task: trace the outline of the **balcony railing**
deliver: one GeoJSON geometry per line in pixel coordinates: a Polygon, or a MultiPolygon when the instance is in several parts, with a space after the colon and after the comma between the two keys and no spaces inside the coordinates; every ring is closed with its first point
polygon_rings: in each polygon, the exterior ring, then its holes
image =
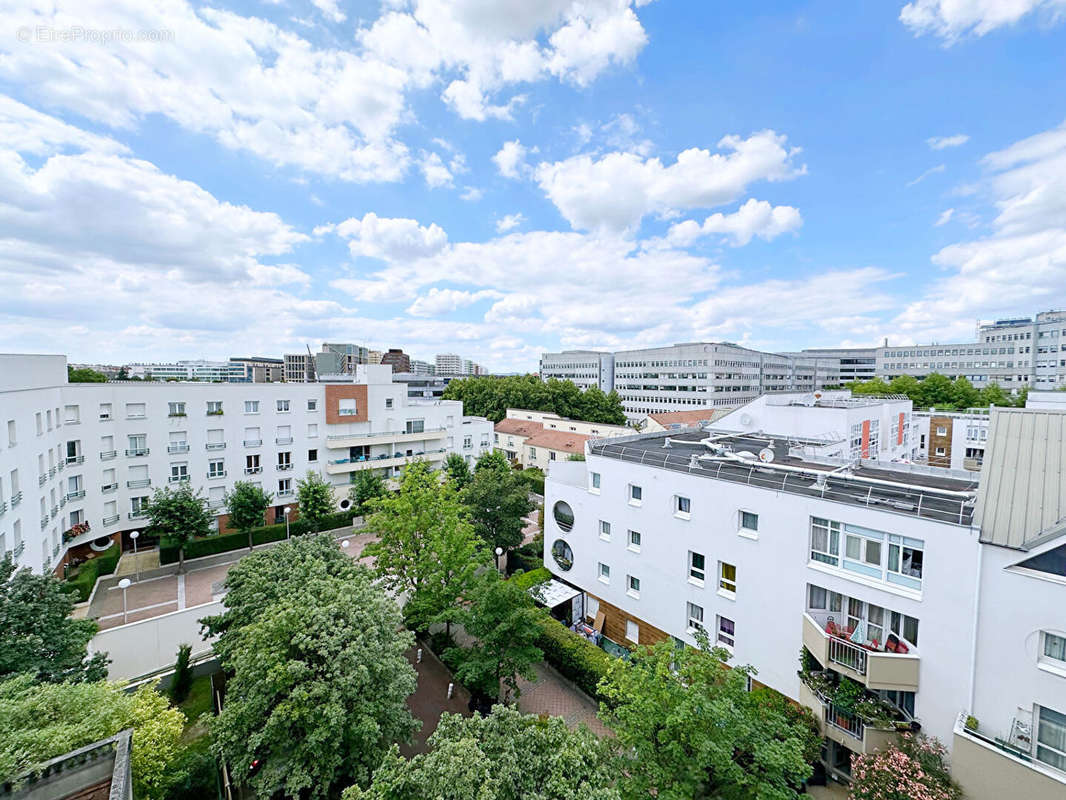
{"type": "Polygon", "coordinates": [[[254,447],[258,447],[262,445],[262,439],[256,439],[254,440],[244,440],[243,443],[244,447],[252,448],[254,447]]]}
{"type": "Polygon", "coordinates": [[[18,491],[12,495],[11,500],[11,507],[13,508],[17,506],[21,501],[23,497],[22,491],[18,491]]]}
{"type": "Polygon", "coordinates": [[[143,510],[134,511],[128,512],[128,518],[132,520],[135,519],[141,519],[147,517],[147,511],[143,510]]]}
{"type": "Polygon", "coordinates": [[[48,478],[47,474],[43,474],[39,476],[39,486],[44,486],[48,479],[48,478]]]}
{"type": "Polygon", "coordinates": [[[354,416],[358,414],[357,409],[338,409],[338,416],[354,416]]]}
{"type": "Polygon", "coordinates": [[[117,457],[117,450],[111,450],[109,451],[104,451],[100,453],[100,460],[109,460],[113,459],[117,457]]]}
{"type": "Polygon", "coordinates": [[[836,709],[831,702],[825,705],[825,720],[826,724],[844,732],[861,741],[864,737],[864,724],[862,720],[857,717],[845,714],[836,709]]]}
{"type": "Polygon", "coordinates": [[[147,479],[139,479],[127,481],[127,488],[133,489],[138,488],[145,488],[151,486],[151,479],[149,478],[147,479]]]}
{"type": "Polygon", "coordinates": [[[140,457],[149,455],[150,449],[146,447],[144,448],[133,448],[124,450],[127,457],[140,457]]]}
{"type": "Polygon", "coordinates": [[[277,464],[276,468],[280,471],[285,471],[292,470],[294,466],[290,463],[285,464],[277,464]]]}
{"type": "Polygon", "coordinates": [[[277,492],[277,496],[281,497],[285,496],[289,496],[293,495],[294,491],[290,488],[291,489],[280,490],[277,492]]]}
{"type": "Polygon", "coordinates": [[[0,515],[6,513],[8,506],[7,502],[5,501],[0,501],[0,515]]]}
{"type": "Polygon", "coordinates": [[[49,523],[49,521],[50,521],[48,516],[45,516],[41,518],[41,526],[40,524],[41,529],[45,529],[49,523]]]}
{"type": "Polygon", "coordinates": [[[71,492],[66,493],[66,500],[74,500],[84,498],[86,494],[84,490],[78,490],[71,492]]]}
{"type": "Polygon", "coordinates": [[[410,431],[402,430],[384,431],[364,433],[342,434],[330,435],[326,437],[327,444],[352,439],[363,439],[384,437],[387,438],[409,436],[415,438],[419,437],[424,438],[439,438],[437,435],[446,431],[446,427],[439,427],[437,428],[428,428],[422,431],[410,431]]]}
{"type": "Polygon", "coordinates": [[[66,464],[80,464],[84,462],[84,455],[76,455],[74,456],[67,456],[65,460],[66,460],[66,464]]]}
{"type": "Polygon", "coordinates": [[[16,558],[20,557],[23,553],[25,549],[25,542],[19,542],[15,547],[13,551],[13,557],[16,558]]]}
{"type": "Polygon", "coordinates": [[[59,509],[58,505],[52,505],[50,515],[53,519],[54,518],[58,515],[59,511],[59,509]]]}
{"type": "Polygon", "coordinates": [[[65,468],[66,464],[64,460],[60,460],[57,466],[57,471],[61,471],[65,468]]]}
{"type": "Polygon", "coordinates": [[[830,637],[828,642],[829,648],[829,662],[847,667],[862,675],[866,675],[867,669],[867,657],[868,651],[842,639],[835,637],[830,637]]]}
{"type": "Polygon", "coordinates": [[[262,467],[258,466],[254,467],[246,467],[243,472],[247,475],[253,474],[257,474],[262,472],[262,467]]]}
{"type": "Polygon", "coordinates": [[[293,443],[293,437],[279,437],[275,440],[277,445],[289,445],[293,443]]]}
{"type": "Polygon", "coordinates": [[[101,488],[102,493],[108,493],[116,491],[118,487],[118,483],[109,483],[111,484],[102,485],[101,488]]]}
{"type": "Polygon", "coordinates": [[[226,448],[226,442],[208,442],[206,445],[206,450],[212,451],[213,450],[222,450],[226,448]]]}
{"type": "Polygon", "coordinates": [[[171,454],[176,453],[184,453],[189,452],[189,444],[182,442],[184,443],[175,443],[168,445],[167,452],[171,454]]]}
{"type": "Polygon", "coordinates": [[[171,475],[167,478],[169,483],[175,483],[189,480],[188,475],[171,475]]]}
{"type": "Polygon", "coordinates": [[[113,524],[119,521],[121,515],[116,514],[112,515],[106,516],[103,519],[103,524],[108,525],[113,524]]]}
{"type": "Polygon", "coordinates": [[[211,479],[225,478],[227,474],[226,469],[221,471],[213,472],[208,472],[206,478],[211,479]]]}
{"type": "Polygon", "coordinates": [[[56,474],[56,469],[54,466],[50,467],[49,468],[48,473],[48,477],[51,478],[55,476],[56,474]]]}
{"type": "Polygon", "coordinates": [[[59,504],[61,508],[65,506],[68,501],[68,499],[67,495],[61,495],[59,504]]]}
{"type": "Polygon", "coordinates": [[[63,532],[62,540],[65,544],[80,536],[90,532],[91,528],[90,524],[87,522],[81,522],[73,525],[67,530],[63,532]]]}
{"type": "MultiPolygon", "coordinates": [[[[810,611],[803,614],[802,636],[803,644],[822,666],[831,668],[872,689],[904,691],[917,691],[920,665],[919,654],[910,650],[891,652],[861,646],[826,631],[831,616],[822,612],[810,611]]],[[[906,645],[900,640],[898,647],[902,650],[906,645]]]]}

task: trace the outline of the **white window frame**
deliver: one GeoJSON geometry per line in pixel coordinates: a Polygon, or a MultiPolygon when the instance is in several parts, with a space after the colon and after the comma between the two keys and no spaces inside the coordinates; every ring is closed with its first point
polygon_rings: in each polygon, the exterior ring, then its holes
{"type": "Polygon", "coordinates": [[[630,552],[639,553],[641,549],[641,543],[642,535],[639,531],[629,530],[627,532],[627,548],[630,552]],[[633,540],[635,536],[636,541],[633,540]]]}
{"type": "Polygon", "coordinates": [[[626,629],[625,638],[639,645],[639,624],[632,620],[626,619],[626,629]]]}
{"type": "Polygon", "coordinates": [[[705,615],[704,608],[697,604],[687,601],[686,604],[687,632],[691,635],[695,634],[697,631],[704,630],[704,621],[705,615]]]}
{"type": "Polygon", "coordinates": [[[726,598],[735,600],[737,587],[737,566],[723,561],[718,561],[718,594],[726,598]],[[727,578],[725,574],[726,568],[730,568],[733,573],[733,578],[727,578]]]}
{"type": "Polygon", "coordinates": [[[628,484],[628,504],[632,506],[642,506],[643,502],[643,491],[641,485],[632,484],[628,484]],[[635,492],[638,496],[635,496],[635,492]]]}
{"type": "Polygon", "coordinates": [[[589,472],[589,493],[600,494],[601,475],[597,472],[589,472]]]}
{"type": "Polygon", "coordinates": [[[286,400],[278,399],[276,402],[276,411],[279,413],[287,413],[291,412],[291,404],[290,400],[284,399],[286,400]]]}
{"type": "Polygon", "coordinates": [[[721,615],[716,615],[716,636],[715,645],[723,647],[732,652],[735,646],[736,632],[735,634],[736,625],[734,621],[721,615]],[[725,630],[723,623],[728,623],[733,628],[731,633],[725,630]]]}
{"type": "Polygon", "coordinates": [[[688,551],[687,560],[687,579],[689,583],[701,587],[705,586],[706,576],[706,555],[695,551],[688,551]],[[695,562],[698,557],[702,562],[702,566],[697,566],[695,562]]]}
{"type": "Polygon", "coordinates": [[[610,542],[611,538],[611,526],[610,522],[603,520],[599,520],[598,532],[600,541],[610,542]]]}
{"type": "Polygon", "coordinates": [[[679,495],[674,495],[674,517],[687,520],[691,518],[691,499],[687,497],[679,495]]]}
{"type": "MultiPolygon", "coordinates": [[[[1037,705],[1034,710],[1034,729],[1033,754],[1037,761],[1060,770],[1066,770],[1066,748],[1062,749],[1052,746],[1040,741],[1041,729],[1043,721],[1041,712],[1046,711],[1059,716],[1066,716],[1061,712],[1046,706],[1037,705]],[[1040,750],[1046,750],[1058,757],[1057,761],[1049,761],[1040,757],[1040,750]]],[[[1060,723],[1056,722],[1052,723],[1066,725],[1066,722],[1060,723]]]]}
{"type": "Polygon", "coordinates": [[[1052,640],[1058,640],[1064,642],[1063,647],[1066,648],[1066,633],[1059,633],[1041,630],[1038,654],[1038,665],[1041,669],[1066,678],[1066,651],[1063,659],[1048,653],[1048,643],[1052,640]]]}
{"type": "Polygon", "coordinates": [[[626,586],[626,594],[633,599],[640,599],[640,578],[632,575],[627,575],[626,586]]]}
{"type": "Polygon", "coordinates": [[[755,512],[749,511],[745,509],[739,509],[737,519],[738,533],[749,538],[758,538],[758,525],[759,515],[755,512]],[[755,521],[755,528],[748,527],[744,524],[745,520],[745,514],[754,517],[755,521]]]}
{"type": "Polygon", "coordinates": [[[602,562],[599,562],[597,571],[598,575],[598,580],[602,583],[610,585],[610,566],[602,562]]]}
{"type": "Polygon", "coordinates": [[[260,400],[246,400],[244,403],[244,413],[249,415],[256,414],[260,414],[260,400]]]}

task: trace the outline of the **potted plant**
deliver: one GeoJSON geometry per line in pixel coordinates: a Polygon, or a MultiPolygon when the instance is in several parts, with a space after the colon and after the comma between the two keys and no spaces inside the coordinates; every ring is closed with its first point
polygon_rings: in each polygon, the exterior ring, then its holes
{"type": "Polygon", "coordinates": [[[865,692],[864,686],[845,676],[842,676],[832,698],[833,705],[837,711],[849,717],[855,716],[857,705],[865,692]]]}

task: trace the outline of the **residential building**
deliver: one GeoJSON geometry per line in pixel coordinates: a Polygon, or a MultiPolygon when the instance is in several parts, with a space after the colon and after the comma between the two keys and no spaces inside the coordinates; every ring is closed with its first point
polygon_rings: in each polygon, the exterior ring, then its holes
{"type": "Polygon", "coordinates": [[[368,364],[381,364],[382,362],[383,355],[382,351],[374,350],[368,350],[368,364]]]}
{"type": "Polygon", "coordinates": [[[572,455],[582,455],[588,439],[632,434],[632,429],[622,426],[568,419],[550,412],[508,408],[506,412],[506,417],[494,426],[494,447],[510,460],[519,463],[523,468],[534,467],[545,468],[549,462],[568,458],[572,455]]]}
{"type": "Polygon", "coordinates": [[[571,381],[581,389],[585,390],[594,386],[605,392],[610,392],[614,387],[614,353],[586,350],[570,350],[557,353],[543,353],[540,360],[540,377],[546,381],[552,378],[571,381]]]}
{"type": "Polygon", "coordinates": [[[299,382],[314,381],[316,375],[355,375],[357,365],[370,363],[369,350],[364,346],[348,343],[323,343],[319,351],[312,354],[305,353],[289,354],[284,355],[284,379],[288,382],[299,382]]]}
{"type": "Polygon", "coordinates": [[[455,354],[438,354],[435,359],[435,374],[439,376],[447,376],[454,377],[486,374],[484,368],[479,364],[455,354]]]}
{"type": "Polygon", "coordinates": [[[913,414],[918,444],[914,462],[959,470],[981,471],[989,431],[990,409],[979,408],[961,412],[920,411],[913,414]]]}
{"type": "Polygon", "coordinates": [[[382,355],[381,364],[388,365],[392,367],[393,372],[411,372],[411,361],[408,355],[404,353],[402,349],[394,348],[390,348],[387,352],[382,355]]]}
{"type": "MultiPolygon", "coordinates": [[[[239,381],[258,383],[283,381],[285,376],[285,361],[281,359],[258,357],[245,358],[241,357],[230,357],[230,364],[239,365],[243,370],[243,376],[239,381]]],[[[239,380],[236,378],[231,376],[231,380],[239,380]]]]}
{"type": "Polygon", "coordinates": [[[451,378],[412,372],[398,372],[393,374],[393,381],[406,384],[408,391],[408,396],[412,398],[431,399],[440,399],[451,378]]]}
{"type": "Polygon", "coordinates": [[[474,457],[491,450],[491,423],[483,418],[465,417],[459,401],[409,398],[406,384],[393,382],[391,367],[359,365],[356,374],[307,383],[120,382],[68,384],[64,356],[0,355],[0,555],[10,551],[18,563],[39,570],[58,570],[71,553],[80,558],[93,547],[108,547],[125,532],[144,526],[144,506],[155,487],[187,481],[203,492],[223,530],[227,522],[222,498],[238,479],[258,483],[275,497],[265,520],[282,519],[282,507],[295,502],[296,480],[310,470],[323,473],[333,485],[339,508],[346,502],[347,486],[359,470],[372,469],[393,476],[414,459],[439,466],[451,451],[474,457]]]}
{"type": "Polygon", "coordinates": [[[416,375],[425,376],[430,376],[435,375],[435,365],[425,361],[415,359],[411,359],[411,373],[416,375]]]}
{"type": "Polygon", "coordinates": [[[914,723],[952,748],[956,774],[974,800],[993,800],[1015,790],[1042,800],[1066,794],[1066,533],[1066,500],[1056,468],[1066,457],[1066,412],[993,409],[984,472],[974,473],[900,462],[913,446],[908,403],[895,398],[853,404],[828,392],[816,404],[783,402],[771,396],[732,412],[703,430],[687,429],[589,441],[584,462],[556,461],[546,475],[544,564],[556,578],[580,589],[583,614],[603,635],[604,649],[668,640],[691,647],[701,629],[736,662],[759,669],[752,685],[765,685],[812,709],[825,736],[825,765],[838,779],[848,779],[851,755],[883,748],[914,723]],[[893,717],[892,723],[840,713],[826,679],[855,681],[893,717]],[[809,433],[842,428],[843,437],[809,433]],[[851,430],[859,422],[857,457],[851,430]],[[965,729],[967,716],[977,717],[976,729],[965,729]],[[873,422],[881,435],[874,451],[873,422]]]}

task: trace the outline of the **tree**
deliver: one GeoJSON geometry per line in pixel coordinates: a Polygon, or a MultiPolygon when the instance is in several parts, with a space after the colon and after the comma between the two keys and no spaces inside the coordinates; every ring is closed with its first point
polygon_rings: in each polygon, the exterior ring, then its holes
{"type": "Polygon", "coordinates": [[[451,381],[444,391],[444,399],[461,400],[465,414],[484,416],[497,423],[505,417],[507,408],[520,408],[552,412],[575,419],[608,424],[624,424],[626,420],[620,399],[616,392],[606,394],[595,386],[583,392],[570,380],[550,379],[546,382],[533,375],[499,377],[475,376],[451,381]]]}
{"type": "MultiPolygon", "coordinates": [[[[394,602],[375,586],[373,576],[365,567],[350,563],[343,576],[330,575],[325,563],[311,569],[314,576],[298,581],[285,579],[268,604],[243,592],[236,598],[230,591],[223,602],[247,622],[225,628],[214,647],[223,667],[233,676],[227,681],[226,704],[211,724],[215,752],[233,767],[234,775],[261,799],[281,795],[311,799],[333,797],[340,788],[349,784],[368,785],[371,773],[394,742],[407,740],[418,726],[405,704],[416,685],[415,673],[404,654],[413,644],[413,635],[402,630],[402,617],[394,602]],[[249,775],[248,766],[258,761],[260,767],[249,775]],[[251,600],[251,608],[239,608],[243,600],[251,600]]],[[[270,576],[278,574],[277,564],[287,563],[296,549],[306,555],[315,550],[293,541],[245,558],[270,576]]]]}
{"type": "Polygon", "coordinates": [[[460,491],[468,485],[472,478],[470,469],[465,458],[458,453],[453,452],[448,455],[443,469],[457,491],[460,491]]]}
{"type": "Polygon", "coordinates": [[[119,370],[117,376],[117,380],[126,380],[130,379],[128,368],[126,366],[122,366],[119,370]]]}
{"type": "Polygon", "coordinates": [[[136,797],[149,799],[162,798],[167,787],[180,777],[171,766],[181,753],[180,739],[186,719],[180,710],[170,708],[167,699],[146,684],[130,695],[122,684],[103,681],[76,683],[35,683],[31,675],[20,675],[0,682],[0,773],[5,777],[20,776],[43,762],[133,727],[131,764],[136,797]]]}
{"type": "Polygon", "coordinates": [[[913,400],[919,395],[920,387],[920,382],[914,376],[908,375],[902,375],[893,378],[889,385],[890,393],[895,394],[905,395],[913,400]]]}
{"type": "Polygon", "coordinates": [[[543,652],[535,645],[541,633],[540,622],[545,613],[535,607],[529,594],[513,582],[504,580],[494,569],[485,574],[471,595],[469,604],[459,616],[465,630],[474,640],[473,646],[461,650],[457,648],[445,651],[446,660],[458,662],[454,674],[468,688],[494,699],[501,698],[501,683],[504,702],[519,695],[518,678],[535,679],[534,665],[543,659],[543,652]]]}
{"type": "Polygon", "coordinates": [[[184,572],[184,548],[193,539],[210,535],[214,530],[214,519],[207,507],[206,499],[187,482],[181,482],[175,488],[162,487],[155,490],[145,510],[149,520],[149,531],[160,536],[163,546],[179,547],[179,574],[184,572]]]}
{"type": "Polygon", "coordinates": [[[1029,386],[1023,386],[1018,392],[1015,399],[1015,403],[1016,407],[1022,408],[1026,407],[1029,390],[1029,386]]]}
{"type": "Polygon", "coordinates": [[[875,378],[866,382],[857,381],[846,384],[853,394],[862,395],[870,394],[875,395],[882,395],[891,393],[890,386],[883,379],[875,378]]]}
{"type": "Polygon", "coordinates": [[[981,404],[988,406],[1009,406],[1012,404],[1010,399],[997,383],[990,383],[980,391],[981,404]]]}
{"type": "Polygon", "coordinates": [[[497,547],[509,550],[521,544],[523,536],[524,518],[535,507],[529,498],[529,484],[510,468],[502,454],[492,451],[478,459],[472,481],[462,492],[462,499],[468,510],[476,532],[493,550],[497,547]]]}
{"type": "Polygon", "coordinates": [[[345,791],[342,800],[398,800],[410,798],[435,798],[439,800],[517,800],[530,797],[539,800],[618,800],[610,739],[601,741],[584,726],[572,731],[561,717],[540,718],[497,704],[489,715],[468,717],[444,713],[428,742],[429,750],[406,761],[394,747],[375,772],[373,782],[365,792],[354,786],[345,791]]]}
{"type": "Polygon", "coordinates": [[[867,755],[856,755],[852,757],[850,800],[912,800],[917,797],[926,800],[962,800],[962,790],[952,779],[945,762],[947,751],[939,741],[919,734],[906,733],[900,738],[899,743],[867,755]]]}
{"type": "Polygon", "coordinates": [[[88,368],[74,368],[68,364],[68,383],[106,382],[108,379],[104,373],[88,368]]]}
{"type": "Polygon", "coordinates": [[[240,531],[247,534],[249,551],[253,549],[252,529],[263,525],[265,513],[271,502],[273,495],[265,491],[262,487],[249,482],[239,481],[234,484],[232,491],[224,495],[223,499],[229,515],[229,523],[240,531]]]}
{"type": "Polygon", "coordinates": [[[297,492],[300,516],[307,522],[311,531],[318,531],[324,519],[334,512],[334,502],[332,486],[318,473],[308,470],[306,477],[297,481],[297,492]]]}
{"type": "Polygon", "coordinates": [[[375,558],[376,569],[389,589],[409,596],[403,611],[408,625],[416,630],[424,630],[433,622],[445,622],[449,628],[460,599],[470,590],[477,569],[488,562],[488,553],[465,516],[464,509],[450,483],[441,484],[436,474],[426,464],[415,462],[404,470],[398,492],[377,501],[375,513],[367,520],[367,530],[378,536],[364,551],[375,558]]]}
{"type": "Polygon", "coordinates": [[[71,618],[75,598],[53,574],[36,575],[28,568],[18,569],[8,553],[0,563],[0,680],[16,673],[29,673],[35,680],[49,682],[78,681],[95,681],[106,678],[108,660],[106,653],[96,653],[90,659],[86,647],[99,628],[93,620],[71,618]]]}
{"type": "Polygon", "coordinates": [[[971,408],[976,407],[980,401],[980,395],[967,378],[959,375],[953,383],[951,390],[953,404],[957,410],[965,410],[971,408]]]}
{"type": "Polygon", "coordinates": [[[177,705],[183,702],[189,695],[193,679],[192,671],[190,667],[191,645],[187,644],[180,644],[178,650],[175,668],[169,688],[169,694],[172,704],[177,705]]]}
{"type": "Polygon", "coordinates": [[[348,496],[356,513],[361,516],[365,516],[372,508],[371,501],[387,495],[388,489],[385,480],[377,470],[366,469],[356,473],[354,481],[348,496]]]}
{"type": "Polygon", "coordinates": [[[705,635],[701,635],[701,647],[677,649],[671,641],[638,648],[629,661],[611,659],[598,691],[607,699],[601,704],[600,717],[614,730],[621,747],[619,770],[627,776],[621,787],[625,798],[647,798],[651,793],[664,800],[716,797],[785,800],[797,797],[796,790],[813,771],[807,760],[810,727],[746,691],[747,677],[755,672],[751,667],[728,667],[726,650],[709,648],[705,635]]]}

